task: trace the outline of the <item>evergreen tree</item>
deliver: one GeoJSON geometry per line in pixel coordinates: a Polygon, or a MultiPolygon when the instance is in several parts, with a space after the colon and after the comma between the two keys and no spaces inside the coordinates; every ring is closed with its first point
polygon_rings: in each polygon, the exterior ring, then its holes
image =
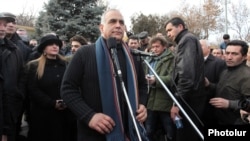
{"type": "Polygon", "coordinates": [[[162,33],[166,33],[165,28],[164,26],[166,22],[169,18],[169,17],[165,15],[162,16],[150,14],[149,15],[145,15],[142,13],[138,13],[140,14],[135,15],[131,18],[132,28],[132,32],[136,34],[137,34],[143,31],[147,31],[149,34],[149,36],[152,36],[159,32],[162,33]]]}
{"type": "Polygon", "coordinates": [[[99,32],[98,26],[100,21],[100,18],[106,6],[97,4],[100,0],[50,0],[47,5],[46,3],[45,6],[45,10],[44,12],[40,12],[40,14],[36,23],[36,30],[38,35],[40,36],[44,33],[50,32],[54,32],[60,36],[68,37],[67,38],[68,40],[75,35],[81,35],[91,41],[93,41],[97,39],[100,33],[99,32]]]}

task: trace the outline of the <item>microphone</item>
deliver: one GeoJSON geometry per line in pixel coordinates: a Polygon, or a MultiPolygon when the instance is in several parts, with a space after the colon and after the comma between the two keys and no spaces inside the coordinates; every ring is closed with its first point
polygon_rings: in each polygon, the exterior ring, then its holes
{"type": "Polygon", "coordinates": [[[116,48],[117,46],[117,42],[116,38],[112,37],[111,37],[107,39],[107,45],[109,49],[116,48]]]}
{"type": "Polygon", "coordinates": [[[135,55],[143,56],[147,56],[154,57],[158,55],[155,55],[155,54],[142,51],[141,51],[137,49],[131,49],[131,53],[135,55]]]}

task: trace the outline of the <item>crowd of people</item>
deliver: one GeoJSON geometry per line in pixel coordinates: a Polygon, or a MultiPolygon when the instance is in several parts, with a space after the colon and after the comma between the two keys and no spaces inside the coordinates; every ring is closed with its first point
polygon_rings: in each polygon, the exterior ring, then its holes
{"type": "Polygon", "coordinates": [[[76,35],[69,39],[70,50],[66,45],[65,41],[53,32],[43,35],[39,40],[33,39],[27,41],[27,37],[21,29],[17,31],[15,15],[7,12],[0,13],[0,136],[0,141],[102,141],[184,141],[188,140],[195,141],[203,141],[206,127],[218,127],[224,125],[234,126],[239,125],[249,125],[250,117],[250,62],[250,50],[246,41],[238,40],[232,40],[228,34],[223,35],[224,42],[217,48],[211,48],[208,40],[198,38],[188,30],[184,20],[175,16],[165,23],[166,37],[162,32],[150,36],[147,31],[131,35],[125,41],[126,28],[124,18],[121,12],[116,9],[109,9],[102,14],[99,27],[101,34],[95,42],[91,44],[84,36],[76,35]],[[27,123],[28,130],[25,135],[21,135],[23,122],[27,123]],[[179,121],[177,127],[176,119],[181,119],[181,127],[179,121]],[[138,50],[139,53],[135,53],[131,50],[138,50]]]}

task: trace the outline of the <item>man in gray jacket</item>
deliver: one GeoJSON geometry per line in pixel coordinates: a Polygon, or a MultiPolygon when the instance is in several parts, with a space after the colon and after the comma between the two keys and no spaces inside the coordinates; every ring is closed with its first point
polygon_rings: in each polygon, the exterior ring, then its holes
{"type": "Polygon", "coordinates": [[[208,87],[217,91],[215,97],[210,99],[209,103],[215,107],[215,114],[219,125],[240,125],[245,124],[241,119],[240,113],[241,105],[239,102],[242,99],[250,98],[250,71],[249,67],[247,67],[245,62],[247,54],[248,49],[248,45],[246,42],[239,40],[233,40],[227,43],[225,54],[225,58],[227,69],[222,72],[219,82],[215,85],[206,81],[206,86],[210,86],[208,87]]]}

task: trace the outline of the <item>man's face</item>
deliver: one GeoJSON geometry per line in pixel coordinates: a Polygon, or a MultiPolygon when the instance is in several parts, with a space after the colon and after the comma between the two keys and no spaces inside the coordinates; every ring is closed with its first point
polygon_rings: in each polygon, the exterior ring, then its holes
{"type": "Polygon", "coordinates": [[[241,52],[241,48],[243,47],[236,45],[231,45],[227,46],[225,53],[225,60],[228,67],[232,67],[237,66],[243,62],[246,58],[246,54],[245,56],[242,56],[241,52]]]}
{"type": "Polygon", "coordinates": [[[222,50],[220,49],[213,49],[212,51],[212,55],[216,57],[221,58],[223,57],[222,50]]]}
{"type": "Polygon", "coordinates": [[[36,40],[30,40],[29,45],[34,47],[38,45],[36,44],[38,44],[36,40]]]}
{"type": "Polygon", "coordinates": [[[224,39],[225,44],[226,43],[230,42],[230,39],[224,39]]]}
{"type": "Polygon", "coordinates": [[[138,49],[139,47],[139,41],[135,39],[129,39],[128,44],[129,47],[133,49],[138,49]]]}
{"type": "Polygon", "coordinates": [[[158,56],[160,55],[165,51],[166,47],[162,45],[160,41],[157,41],[151,44],[151,52],[155,52],[153,53],[158,56]]]}
{"type": "Polygon", "coordinates": [[[201,40],[200,43],[202,48],[203,54],[204,57],[208,56],[210,52],[210,48],[207,46],[205,41],[201,40]]]}
{"type": "Polygon", "coordinates": [[[125,25],[123,17],[120,12],[116,11],[110,11],[107,13],[106,14],[104,23],[99,26],[101,27],[99,27],[102,34],[105,39],[107,39],[111,37],[115,37],[118,40],[122,40],[124,35],[125,29],[125,25]]]}
{"type": "Polygon", "coordinates": [[[72,54],[76,54],[75,53],[82,45],[81,46],[80,42],[76,41],[72,41],[71,44],[71,50],[72,54]]]}
{"type": "Polygon", "coordinates": [[[174,26],[173,25],[172,23],[168,23],[166,27],[166,31],[168,38],[172,40],[173,41],[174,41],[179,33],[183,30],[183,26],[181,25],[176,26],[178,27],[174,26]]]}
{"type": "Polygon", "coordinates": [[[8,24],[7,22],[6,33],[7,34],[14,34],[16,31],[16,24],[13,22],[9,22],[8,24]]]}
{"type": "Polygon", "coordinates": [[[149,38],[147,37],[143,39],[140,39],[140,44],[143,46],[148,44],[149,40],[149,38]]]}
{"type": "Polygon", "coordinates": [[[15,32],[20,36],[27,37],[27,31],[23,29],[19,29],[15,32]]]}
{"type": "Polygon", "coordinates": [[[5,37],[6,27],[7,23],[5,19],[0,19],[0,39],[3,39],[5,37]]]}

